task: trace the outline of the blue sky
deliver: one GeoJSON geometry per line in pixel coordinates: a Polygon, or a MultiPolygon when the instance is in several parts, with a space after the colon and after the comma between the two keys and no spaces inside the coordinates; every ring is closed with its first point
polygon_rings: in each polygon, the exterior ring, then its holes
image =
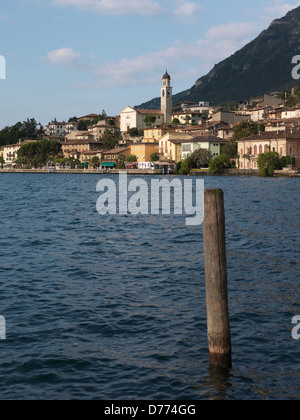
{"type": "Polygon", "coordinates": [[[32,116],[45,125],[54,118],[65,120],[74,115],[81,116],[90,113],[100,113],[104,108],[109,115],[118,115],[127,105],[134,106],[160,95],[161,77],[167,68],[172,77],[172,84],[176,93],[191,87],[198,78],[206,74],[213,66],[252,40],[276,18],[282,17],[290,10],[298,6],[300,1],[286,0],[249,1],[241,0],[214,1],[182,0],[7,0],[0,3],[0,55],[5,56],[7,80],[0,80],[0,128],[32,116]]]}

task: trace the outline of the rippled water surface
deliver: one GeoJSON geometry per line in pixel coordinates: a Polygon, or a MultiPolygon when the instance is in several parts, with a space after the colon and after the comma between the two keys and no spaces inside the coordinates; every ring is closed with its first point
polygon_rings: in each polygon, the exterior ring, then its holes
{"type": "Polygon", "coordinates": [[[185,227],[183,217],[153,216],[99,216],[96,209],[98,175],[1,174],[0,179],[0,315],[5,316],[7,324],[7,340],[0,341],[0,399],[7,399],[244,399],[300,399],[300,341],[294,341],[291,336],[293,315],[300,315],[299,294],[299,254],[300,248],[299,179],[278,179],[210,177],[205,178],[205,188],[223,187],[226,203],[229,288],[233,351],[233,369],[227,376],[219,375],[208,368],[202,227],[185,227]]]}

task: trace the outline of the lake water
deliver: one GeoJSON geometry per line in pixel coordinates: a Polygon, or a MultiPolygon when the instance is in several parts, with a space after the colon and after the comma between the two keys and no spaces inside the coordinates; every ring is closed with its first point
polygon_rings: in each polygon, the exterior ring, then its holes
{"type": "Polygon", "coordinates": [[[6,340],[0,341],[0,399],[212,399],[300,399],[300,342],[292,339],[292,317],[300,314],[299,252],[300,248],[300,229],[299,206],[300,185],[298,179],[268,179],[245,177],[205,177],[205,188],[223,188],[226,202],[229,292],[233,351],[233,369],[226,375],[210,371],[208,364],[202,227],[186,227],[181,216],[100,216],[96,210],[98,175],[1,174],[0,179],[0,314],[6,318],[6,340]]]}

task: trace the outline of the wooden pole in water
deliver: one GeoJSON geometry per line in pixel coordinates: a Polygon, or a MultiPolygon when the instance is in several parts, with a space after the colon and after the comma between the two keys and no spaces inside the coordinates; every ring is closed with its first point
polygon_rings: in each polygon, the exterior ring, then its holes
{"type": "Polygon", "coordinates": [[[205,264],[206,286],[207,317],[210,364],[212,366],[228,369],[232,367],[231,333],[230,328],[227,281],[226,243],[225,224],[224,195],[222,190],[218,189],[212,190],[205,190],[204,209],[204,254],[205,264]]]}

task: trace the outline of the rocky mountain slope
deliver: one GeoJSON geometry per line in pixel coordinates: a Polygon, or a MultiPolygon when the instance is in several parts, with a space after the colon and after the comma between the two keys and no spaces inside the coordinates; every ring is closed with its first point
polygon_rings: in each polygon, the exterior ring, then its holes
{"type": "MultiPolygon", "coordinates": [[[[208,101],[215,105],[232,101],[239,101],[263,94],[283,90],[298,83],[292,77],[292,69],[296,66],[292,62],[292,58],[296,55],[300,55],[300,7],[289,12],[284,18],[274,20],[267,30],[263,31],[258,37],[233,55],[215,66],[207,75],[198,79],[193,87],[174,96],[173,104],[186,100],[195,102],[208,101]]],[[[160,98],[156,98],[137,107],[151,109],[160,108],[160,98]]]]}

